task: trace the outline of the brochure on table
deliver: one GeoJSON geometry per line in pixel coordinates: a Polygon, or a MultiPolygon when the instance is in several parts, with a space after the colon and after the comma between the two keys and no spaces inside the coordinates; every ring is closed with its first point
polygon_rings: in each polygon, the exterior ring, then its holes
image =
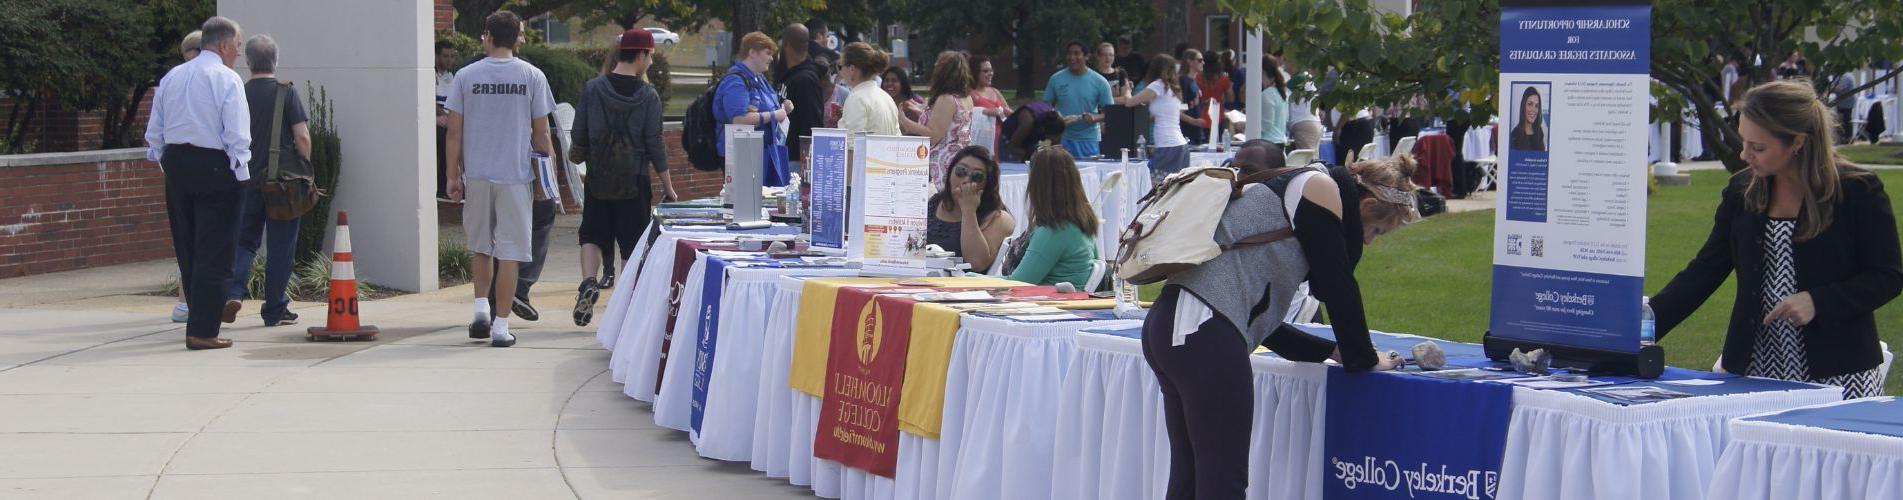
{"type": "Polygon", "coordinates": [[[764,148],[764,133],[749,125],[730,125],[725,125],[727,134],[726,151],[725,202],[732,205],[732,224],[744,224],[761,222],[761,209],[762,175],[764,148]]]}
{"type": "Polygon", "coordinates": [[[1490,335],[1506,339],[1619,353],[1638,353],[1647,207],[1647,151],[1651,6],[1647,1],[1579,0],[1562,4],[1548,0],[1504,0],[1501,23],[1500,136],[1503,195],[1496,200],[1490,335]]]}
{"type": "Polygon", "coordinates": [[[926,245],[927,202],[932,193],[929,179],[928,138],[870,135],[864,137],[864,147],[855,150],[864,152],[863,168],[853,168],[850,194],[849,257],[862,263],[863,269],[875,273],[914,274],[923,275],[927,263],[923,250],[926,245]]]}
{"type": "Polygon", "coordinates": [[[840,129],[813,129],[809,161],[810,202],[807,207],[811,233],[811,249],[845,251],[847,213],[846,215],[848,172],[848,131],[840,129]]]}

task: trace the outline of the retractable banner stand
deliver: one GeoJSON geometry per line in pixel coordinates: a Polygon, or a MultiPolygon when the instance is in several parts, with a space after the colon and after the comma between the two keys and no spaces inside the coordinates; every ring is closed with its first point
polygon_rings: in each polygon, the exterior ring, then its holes
{"type": "Polygon", "coordinates": [[[811,246],[819,249],[844,250],[847,218],[846,210],[848,173],[848,131],[837,129],[813,129],[809,163],[811,178],[810,202],[807,210],[811,223],[811,246]]]}
{"type": "Polygon", "coordinates": [[[1606,353],[1638,353],[1647,211],[1650,3],[1644,0],[1502,0],[1499,146],[1504,189],[1496,204],[1490,337],[1606,353]]]}

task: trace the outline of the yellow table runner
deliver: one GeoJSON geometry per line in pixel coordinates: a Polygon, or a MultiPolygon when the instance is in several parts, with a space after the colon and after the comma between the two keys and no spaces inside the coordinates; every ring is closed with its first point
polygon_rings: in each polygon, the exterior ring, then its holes
{"type": "MultiPolygon", "coordinates": [[[[789,375],[789,387],[815,397],[823,397],[824,383],[836,299],[839,289],[850,286],[894,286],[895,278],[818,278],[806,280],[803,287],[793,349],[793,360],[789,375]]],[[[949,277],[945,278],[913,278],[905,280],[918,280],[926,286],[947,287],[1024,286],[1021,282],[985,277],[949,277]]],[[[946,341],[943,355],[948,356],[950,343],[946,341]]],[[[915,359],[908,349],[908,364],[915,359]]],[[[951,331],[956,332],[955,314],[951,331]]],[[[942,363],[939,377],[942,382],[942,363]]],[[[908,379],[913,370],[908,369],[908,379]]]]}

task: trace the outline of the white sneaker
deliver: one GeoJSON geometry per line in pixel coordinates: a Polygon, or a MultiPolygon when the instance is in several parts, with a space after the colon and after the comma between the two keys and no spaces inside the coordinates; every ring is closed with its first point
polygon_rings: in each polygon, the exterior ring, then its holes
{"type": "Polygon", "coordinates": [[[189,307],[187,303],[181,302],[177,302],[172,310],[171,317],[172,322],[179,323],[186,323],[189,319],[189,307]]]}

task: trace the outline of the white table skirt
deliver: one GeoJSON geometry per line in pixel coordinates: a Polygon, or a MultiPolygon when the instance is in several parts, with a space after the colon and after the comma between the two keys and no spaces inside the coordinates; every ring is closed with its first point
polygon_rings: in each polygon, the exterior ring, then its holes
{"type": "Polygon", "coordinates": [[[671,279],[677,234],[663,233],[649,249],[648,254],[637,281],[618,279],[609,307],[603,317],[599,335],[614,338],[610,363],[613,381],[625,384],[624,393],[638,400],[652,402],[659,357],[660,338],[667,316],[654,311],[665,311],[671,294],[671,279]]]}
{"type": "MultiPolygon", "coordinates": [[[[1903,438],[1759,421],[1733,420],[1730,424],[1732,440],[1720,460],[1707,498],[1731,500],[1795,500],[1892,499],[1903,498],[1903,438]]],[[[1858,399],[1833,404],[1856,403],[1858,399]]]]}
{"type": "Polygon", "coordinates": [[[1133,326],[1140,322],[1129,320],[1035,323],[966,315],[956,338],[947,370],[943,420],[940,433],[937,494],[919,498],[1045,499],[1053,496],[1052,476],[1059,398],[1064,378],[1077,352],[1077,336],[1081,328],[1133,326]]]}
{"type": "Polygon", "coordinates": [[[1499,498],[1703,500],[1719,456],[1729,441],[1727,421],[1734,417],[1840,400],[1841,389],[1825,387],[1800,390],[1699,397],[1623,407],[1574,394],[1516,387],[1498,491],[1499,498]]]}
{"type": "Polygon", "coordinates": [[[713,377],[708,385],[701,431],[698,436],[697,449],[702,457],[731,461],[750,461],[754,440],[754,433],[765,348],[772,312],[778,309],[780,296],[778,284],[782,276],[849,276],[858,274],[856,269],[730,268],[721,301],[718,337],[715,343],[716,354],[711,370],[713,377]]]}
{"type": "MultiPolygon", "coordinates": [[[[1164,497],[1168,483],[1170,449],[1162,412],[1163,400],[1153,372],[1144,360],[1139,340],[1117,336],[1085,333],[1077,337],[1080,350],[1061,392],[1052,499],[1148,499],[1164,497]]],[[[1321,499],[1327,369],[1325,365],[1252,355],[1255,392],[1247,499],[1321,499]]]]}

